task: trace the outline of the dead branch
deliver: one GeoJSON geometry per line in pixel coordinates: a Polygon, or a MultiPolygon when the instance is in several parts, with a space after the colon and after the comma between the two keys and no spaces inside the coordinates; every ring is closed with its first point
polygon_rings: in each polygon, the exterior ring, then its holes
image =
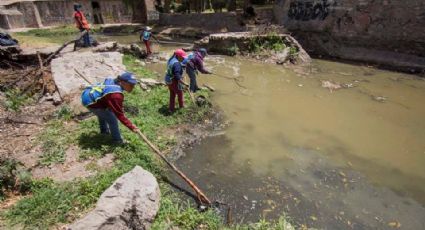
{"type": "Polygon", "coordinates": [[[44,66],[45,65],[51,61],[51,59],[52,59],[61,52],[64,48],[68,46],[69,44],[74,43],[79,40],[87,33],[88,33],[88,31],[84,31],[77,39],[72,40],[65,43],[53,53],[50,55],[48,57],[44,62],[44,66]]]}

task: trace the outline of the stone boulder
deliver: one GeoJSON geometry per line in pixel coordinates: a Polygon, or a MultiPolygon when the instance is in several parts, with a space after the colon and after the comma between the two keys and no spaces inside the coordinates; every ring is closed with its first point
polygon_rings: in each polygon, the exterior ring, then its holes
{"type": "Polygon", "coordinates": [[[163,82],[160,82],[154,79],[148,78],[141,78],[143,79],[139,79],[139,83],[142,89],[145,90],[149,90],[151,88],[158,86],[162,86],[167,85],[163,82]]]}
{"type": "Polygon", "coordinates": [[[149,229],[156,215],[159,208],[160,194],[159,186],[154,176],[149,172],[143,169],[138,165],[134,169],[117,179],[101,196],[97,203],[96,208],[85,216],[68,227],[68,230],[95,230],[140,229],[149,229]]]}
{"type": "Polygon", "coordinates": [[[68,53],[58,58],[52,59],[51,66],[52,74],[60,94],[62,98],[76,91],[80,94],[81,92],[81,86],[103,82],[105,78],[110,77],[114,78],[120,74],[125,68],[122,62],[122,54],[115,52],[94,53],[92,52],[75,52],[73,53],[68,53]],[[87,81],[77,73],[80,72],[87,80],[87,81]]]}

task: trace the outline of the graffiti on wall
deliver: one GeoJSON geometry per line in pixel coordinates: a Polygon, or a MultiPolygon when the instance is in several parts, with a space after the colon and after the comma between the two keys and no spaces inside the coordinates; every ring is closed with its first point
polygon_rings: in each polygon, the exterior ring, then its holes
{"type": "Polygon", "coordinates": [[[290,6],[288,12],[288,17],[293,20],[300,20],[304,21],[313,20],[323,20],[329,15],[330,11],[331,1],[333,0],[308,0],[310,1],[302,0],[293,0],[290,2],[290,6]]]}

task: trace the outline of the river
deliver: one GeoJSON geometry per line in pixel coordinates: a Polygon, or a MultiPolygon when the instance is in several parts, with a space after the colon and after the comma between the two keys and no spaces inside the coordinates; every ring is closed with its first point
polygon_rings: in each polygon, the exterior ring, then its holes
{"type": "MultiPolygon", "coordinates": [[[[200,84],[207,83],[216,89],[212,97],[213,104],[222,110],[229,126],[190,149],[186,149],[186,155],[176,163],[211,196],[232,206],[233,222],[253,222],[263,218],[273,220],[285,214],[295,225],[323,229],[425,229],[425,87],[425,80],[417,76],[381,70],[372,67],[319,60],[314,60],[310,68],[290,70],[277,65],[260,63],[236,57],[209,56],[204,63],[215,73],[230,77],[238,77],[240,86],[231,80],[211,75],[199,75],[200,84]],[[349,87],[331,91],[322,87],[322,81],[343,83],[349,87]]],[[[160,73],[164,72],[165,63],[148,65],[160,73]]]]}

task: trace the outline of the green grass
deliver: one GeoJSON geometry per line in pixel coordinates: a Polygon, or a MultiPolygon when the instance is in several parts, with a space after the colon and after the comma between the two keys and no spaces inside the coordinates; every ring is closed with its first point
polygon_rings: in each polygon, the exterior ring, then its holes
{"type": "MultiPolygon", "coordinates": [[[[66,25],[45,29],[47,28],[37,29],[33,29],[23,32],[17,32],[14,34],[24,36],[47,37],[53,37],[62,36],[75,35],[79,34],[79,30],[72,24],[73,25],[66,25]]],[[[90,32],[96,32],[99,30],[98,27],[92,27],[90,32]]]]}
{"type": "Polygon", "coordinates": [[[6,100],[2,103],[4,103],[4,107],[8,110],[13,111],[20,111],[20,108],[24,105],[26,105],[32,102],[33,100],[32,98],[26,95],[22,95],[20,91],[17,89],[10,89],[5,92],[6,100]]]}
{"type": "Polygon", "coordinates": [[[137,61],[137,59],[130,55],[124,55],[123,60],[124,65],[126,66],[128,71],[132,72],[138,76],[138,77],[145,78],[156,78],[157,75],[153,72],[141,66],[137,61]]]}
{"type": "MultiPolygon", "coordinates": [[[[47,46],[53,44],[62,44],[73,39],[77,38],[80,32],[73,24],[71,25],[67,25],[50,28],[36,29],[32,29],[24,32],[20,32],[12,33],[11,35],[18,40],[20,44],[24,46],[35,47],[41,46],[42,47],[47,46]]],[[[96,33],[99,31],[99,27],[93,27],[90,32],[96,33]]]]}
{"type": "MultiPolygon", "coordinates": [[[[72,132],[74,130],[68,130],[64,129],[64,125],[65,119],[56,119],[49,122],[48,127],[39,137],[37,142],[41,144],[41,149],[43,152],[38,162],[43,166],[47,166],[56,163],[61,163],[65,161],[65,152],[70,144],[71,145],[76,136],[76,134],[72,132]]],[[[58,114],[64,113],[62,108],[58,110],[58,114]]]]}

